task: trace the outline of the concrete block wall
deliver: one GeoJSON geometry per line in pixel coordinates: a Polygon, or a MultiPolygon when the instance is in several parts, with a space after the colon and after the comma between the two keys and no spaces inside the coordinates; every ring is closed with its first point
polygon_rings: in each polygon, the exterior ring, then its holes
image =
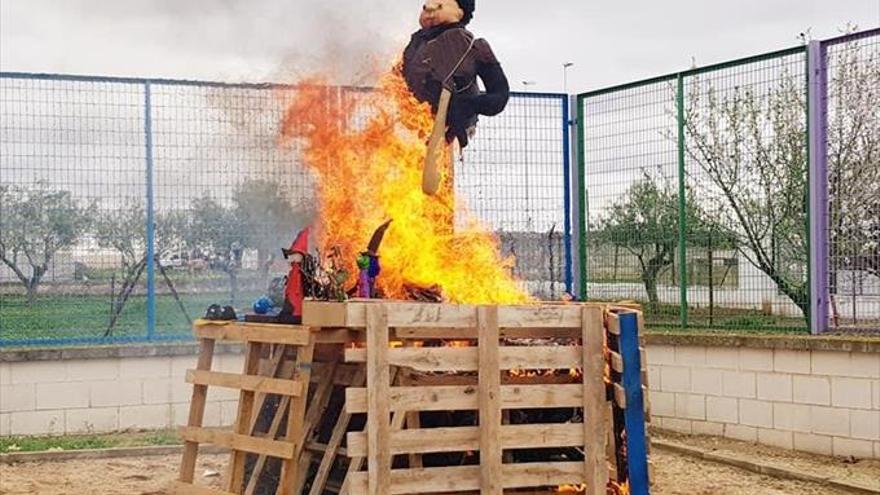
{"type": "MultiPolygon", "coordinates": [[[[84,357],[49,360],[24,360],[0,361],[0,436],[81,434],[150,429],[172,428],[186,423],[193,386],[185,383],[185,371],[195,367],[197,357],[194,348],[183,346],[178,351],[159,356],[109,356],[101,358],[84,357]]],[[[210,387],[205,417],[205,426],[224,426],[234,423],[239,392],[210,387]]],[[[215,356],[214,370],[241,373],[244,357],[239,353],[221,353],[215,356]]]]}
{"type": "Polygon", "coordinates": [[[872,351],[880,346],[880,341],[859,350],[843,341],[824,346],[822,340],[807,341],[770,339],[676,338],[672,336],[648,336],[647,352],[652,411],[655,426],[684,433],[712,435],[827,455],[880,459],[880,352],[872,351]]]}

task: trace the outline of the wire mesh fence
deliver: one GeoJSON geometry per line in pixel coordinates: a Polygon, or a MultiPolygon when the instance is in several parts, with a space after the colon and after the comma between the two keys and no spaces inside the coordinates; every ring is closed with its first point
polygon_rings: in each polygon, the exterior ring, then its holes
{"type": "MultiPolygon", "coordinates": [[[[301,161],[296,146],[277,146],[285,99],[294,87],[5,74],[0,77],[0,189],[2,204],[0,291],[0,346],[115,342],[179,339],[190,335],[190,322],[214,302],[246,308],[267,289],[272,279],[287,272],[279,253],[314,214],[313,178],[301,161]]],[[[500,236],[504,253],[518,257],[513,271],[537,297],[558,297],[567,289],[566,188],[568,155],[565,149],[566,98],[561,95],[514,95],[508,112],[496,119],[486,119],[455,170],[455,187],[466,206],[500,236]],[[512,183],[498,179],[516,174],[512,183]]],[[[357,97],[364,90],[336,88],[340,98],[357,97]]]]}
{"type": "Polygon", "coordinates": [[[582,157],[586,196],[586,288],[588,298],[630,298],[644,302],[653,324],[692,327],[771,329],[776,328],[806,328],[809,314],[808,281],[808,254],[806,49],[798,48],[581,95],[582,157]]]}
{"type": "Polygon", "coordinates": [[[825,43],[822,55],[827,77],[827,124],[825,129],[827,152],[827,218],[827,282],[829,327],[835,330],[880,330],[880,110],[880,29],[836,38],[825,43]]]}

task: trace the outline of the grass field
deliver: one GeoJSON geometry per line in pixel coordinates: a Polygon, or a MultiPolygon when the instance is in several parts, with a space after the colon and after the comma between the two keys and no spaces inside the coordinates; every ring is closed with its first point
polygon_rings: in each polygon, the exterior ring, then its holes
{"type": "MultiPolygon", "coordinates": [[[[98,338],[104,336],[110,320],[110,302],[108,296],[46,296],[38,298],[34,305],[28,305],[24,296],[4,295],[0,297],[0,342],[36,339],[98,338]]],[[[190,336],[190,325],[172,296],[162,294],[156,298],[156,335],[163,337],[178,335],[185,337],[190,336]]],[[[147,333],[147,299],[144,295],[130,297],[111,335],[117,337],[145,337],[147,333]]],[[[190,317],[195,318],[202,316],[209,304],[228,304],[228,293],[208,293],[204,294],[183,294],[181,298],[190,317]]],[[[239,307],[245,307],[260,294],[247,293],[239,296],[239,307]]]]}

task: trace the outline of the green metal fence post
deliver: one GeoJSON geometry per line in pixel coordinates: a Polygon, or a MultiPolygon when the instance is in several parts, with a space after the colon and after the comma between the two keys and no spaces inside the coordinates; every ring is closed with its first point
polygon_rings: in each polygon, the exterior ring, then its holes
{"type": "Polygon", "coordinates": [[[589,223],[587,212],[585,172],[585,118],[584,103],[585,97],[580,94],[577,98],[577,161],[578,165],[577,176],[578,209],[580,221],[578,257],[579,255],[580,291],[581,300],[587,300],[588,253],[587,248],[587,230],[589,223]]]}
{"type": "Polygon", "coordinates": [[[686,245],[687,217],[686,210],[687,206],[685,168],[686,161],[685,140],[685,110],[684,106],[685,92],[684,75],[679,73],[677,79],[677,93],[676,97],[677,105],[678,149],[679,217],[679,254],[680,314],[682,328],[688,328],[688,295],[687,264],[686,260],[687,252],[686,245]]]}

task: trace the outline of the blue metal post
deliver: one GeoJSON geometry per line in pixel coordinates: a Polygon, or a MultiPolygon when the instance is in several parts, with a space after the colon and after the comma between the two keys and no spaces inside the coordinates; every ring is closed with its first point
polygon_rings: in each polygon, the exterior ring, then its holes
{"type": "Polygon", "coordinates": [[[571,122],[568,95],[564,95],[562,99],[562,122],[564,185],[564,214],[565,230],[564,237],[565,259],[565,278],[566,290],[569,294],[573,294],[572,225],[572,214],[571,192],[572,182],[570,144],[571,142],[570,131],[571,122]]]}
{"type": "Polygon", "coordinates": [[[153,178],[153,152],[152,129],[152,111],[151,86],[149,80],[144,85],[145,97],[145,121],[146,203],[146,261],[147,283],[147,340],[153,340],[156,336],[156,305],[155,282],[155,224],[153,178]]]}
{"type": "Polygon", "coordinates": [[[828,114],[827,87],[828,82],[827,65],[827,46],[819,41],[814,41],[809,44],[808,55],[808,88],[809,180],[809,237],[810,325],[811,333],[816,335],[826,331],[828,323],[829,290],[828,269],[828,206],[827,118],[828,114]]]}
{"type": "Polygon", "coordinates": [[[649,477],[647,457],[647,446],[644,407],[644,399],[641,380],[641,360],[640,351],[638,317],[635,312],[624,313],[619,316],[620,326],[620,340],[619,345],[624,364],[622,379],[626,397],[626,408],[624,412],[626,433],[627,459],[631,495],[649,495],[649,477]]]}

